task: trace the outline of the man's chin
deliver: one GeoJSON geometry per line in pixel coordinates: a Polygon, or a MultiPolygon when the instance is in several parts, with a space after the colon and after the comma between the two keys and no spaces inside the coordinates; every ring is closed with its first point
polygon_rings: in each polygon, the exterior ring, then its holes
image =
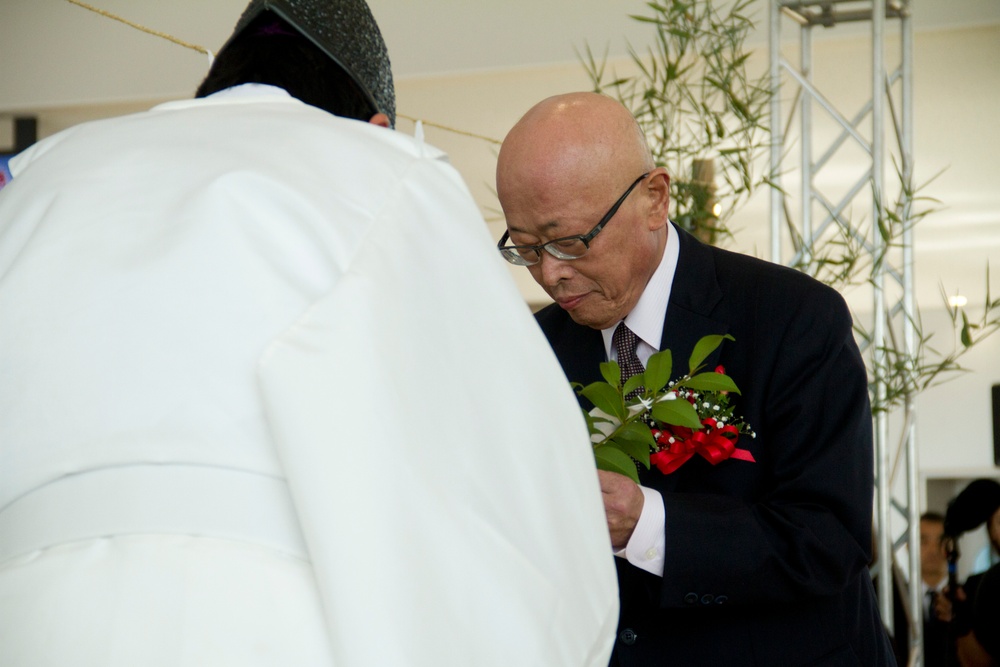
{"type": "Polygon", "coordinates": [[[574,298],[568,298],[564,297],[558,298],[553,297],[559,307],[566,311],[573,321],[582,326],[598,329],[606,328],[615,324],[617,320],[607,322],[608,318],[606,313],[595,312],[595,306],[593,294],[588,293],[574,298]]]}

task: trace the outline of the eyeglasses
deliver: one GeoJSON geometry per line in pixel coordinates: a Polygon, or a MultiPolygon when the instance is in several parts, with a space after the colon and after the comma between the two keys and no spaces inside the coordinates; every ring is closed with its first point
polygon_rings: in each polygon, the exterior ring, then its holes
{"type": "Polygon", "coordinates": [[[544,250],[558,259],[565,260],[572,260],[582,257],[589,249],[590,243],[609,222],[634,188],[649,175],[648,171],[635,180],[614,204],[589,233],[558,238],[541,245],[504,245],[509,239],[509,231],[505,231],[497,246],[504,259],[513,264],[523,266],[530,266],[538,263],[541,259],[541,251],[544,250]]]}

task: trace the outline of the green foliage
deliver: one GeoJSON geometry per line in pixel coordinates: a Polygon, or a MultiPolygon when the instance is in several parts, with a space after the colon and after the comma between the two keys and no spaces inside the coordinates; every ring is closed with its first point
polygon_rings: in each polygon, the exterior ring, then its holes
{"type": "Polygon", "coordinates": [[[708,372],[698,374],[690,378],[687,383],[688,388],[700,391],[715,392],[721,391],[730,392],[738,394],[740,393],[734,382],[729,377],[719,373],[708,372]]]}
{"type": "Polygon", "coordinates": [[[689,359],[689,373],[694,373],[701,369],[703,361],[721,344],[723,339],[734,340],[729,334],[723,335],[711,335],[701,338],[696,344],[689,359]]]}
{"type": "MultiPolygon", "coordinates": [[[[772,92],[766,68],[755,74],[750,70],[750,52],[744,45],[754,25],[750,12],[767,5],[760,0],[666,0],[646,2],[647,14],[630,16],[655,30],[654,45],[642,52],[628,46],[634,75],[624,76],[608,71],[607,56],[597,59],[588,44],[581,59],[595,91],[618,99],[633,113],[646,137],[657,166],[666,167],[671,177],[671,219],[706,242],[714,243],[719,235],[731,235],[726,222],[760,185],[778,187],[760,167],[770,141],[769,108],[772,92]],[[717,202],[722,208],[717,216],[713,210],[717,202]]],[[[785,214],[796,260],[791,265],[839,290],[874,282],[888,262],[889,254],[899,252],[904,234],[937,209],[938,201],[918,195],[927,184],[914,186],[905,170],[895,165],[900,194],[890,206],[879,206],[868,230],[850,220],[850,212],[828,208],[833,221],[832,232],[805,240],[785,214]]],[[[957,360],[971,348],[1000,329],[1000,301],[990,298],[988,266],[983,313],[974,316],[946,302],[956,336],[951,353],[938,352],[920,326],[919,311],[909,320],[916,332],[916,346],[908,351],[896,329],[904,322],[896,305],[888,306],[888,328],[880,340],[862,326],[855,326],[861,346],[876,351],[869,366],[873,410],[890,410],[947,376],[964,370],[957,360]],[[879,379],[885,391],[874,391],[879,379]]],[[[645,382],[662,389],[673,360],[667,356],[647,366],[645,382]]],[[[902,136],[897,113],[890,114],[897,138],[902,136]]],[[[617,370],[609,368],[604,377],[610,384],[617,370]]],[[[875,202],[883,202],[879,192],[873,192],[875,202]]],[[[605,404],[616,404],[606,392],[605,404]]],[[[692,369],[702,361],[691,359],[692,369]]]]}
{"type": "Polygon", "coordinates": [[[623,384],[620,379],[620,368],[617,362],[606,362],[600,366],[605,381],[582,386],[573,382],[574,389],[593,403],[597,410],[584,413],[592,439],[598,468],[624,474],[638,482],[636,463],[650,468],[649,454],[657,448],[648,423],[651,419],[658,423],[682,426],[696,430],[702,429],[701,419],[695,407],[687,400],[678,397],[678,393],[688,390],[716,394],[720,392],[740,393],[732,379],[721,373],[697,373],[703,361],[726,340],[734,340],[730,335],[709,335],[698,341],[690,358],[688,373],[668,385],[672,368],[670,349],[654,353],[648,360],[645,371],[630,378],[623,384]],[[632,399],[627,396],[640,385],[643,389],[632,399]]]}
{"type": "MultiPolygon", "coordinates": [[[[638,478],[634,461],[625,453],[619,449],[612,446],[595,447],[595,459],[599,469],[626,475],[638,483],[638,478]]],[[[648,470],[649,465],[647,452],[646,457],[645,466],[648,470]]]]}
{"type": "MultiPolygon", "coordinates": [[[[881,340],[877,340],[873,330],[865,327],[855,317],[855,335],[863,347],[874,351],[869,362],[869,386],[873,412],[887,412],[900,406],[917,394],[966,370],[959,363],[959,359],[974,346],[1000,329],[1000,300],[991,300],[989,270],[986,266],[985,304],[981,314],[971,320],[965,310],[950,304],[943,285],[941,289],[943,303],[950,316],[957,341],[947,353],[930,344],[934,334],[925,333],[920,317],[919,304],[915,304],[915,314],[908,319],[900,308],[886,312],[886,327],[881,340]],[[907,351],[900,328],[905,324],[911,325],[914,333],[913,348],[907,351]],[[881,392],[875,390],[881,383],[881,392]]],[[[835,216],[837,234],[820,244],[813,240],[810,244],[796,234],[792,236],[798,262],[792,265],[840,291],[856,285],[874,284],[879,273],[890,266],[889,254],[901,252],[904,234],[913,231],[918,223],[938,210],[939,201],[919,194],[938,174],[919,186],[914,185],[897,164],[895,170],[900,190],[895,202],[885,206],[877,192],[872,193],[876,203],[873,229],[867,229],[841,215],[835,216]]]]}
{"type": "MultiPolygon", "coordinates": [[[[884,342],[877,347],[882,361],[871,369],[871,384],[874,388],[876,377],[883,381],[883,394],[878,396],[872,391],[873,412],[889,411],[921,392],[967,370],[959,363],[959,359],[979,343],[1000,330],[1000,299],[992,299],[990,293],[989,265],[986,266],[985,302],[979,315],[971,320],[965,308],[952,305],[945,290],[941,287],[942,300],[951,320],[956,339],[949,352],[942,352],[931,344],[932,334],[925,334],[917,312],[917,321],[912,322],[915,335],[914,350],[907,352],[891,322],[887,329],[884,342]]],[[[874,337],[866,328],[855,326],[855,333],[865,346],[874,345],[874,337]]]]}
{"type": "Polygon", "coordinates": [[[771,95],[766,71],[754,76],[748,69],[749,54],[743,45],[754,24],[745,13],[755,0],[738,0],[734,3],[705,0],[673,0],[669,2],[648,2],[651,15],[630,17],[655,28],[655,45],[642,54],[630,45],[629,54],[639,74],[624,77],[606,75],[607,57],[597,61],[588,44],[583,61],[595,91],[613,96],[631,110],[645,134],[657,166],[666,167],[671,176],[671,220],[711,243],[719,233],[727,234],[726,221],[766,179],[756,173],[755,167],[768,144],[766,116],[771,95]],[[717,216],[714,209],[717,202],[722,210],[717,216]],[[721,176],[721,187],[716,184],[716,176],[721,176]]]}
{"type": "Polygon", "coordinates": [[[690,403],[684,400],[672,400],[655,403],[652,407],[651,413],[655,420],[668,424],[672,424],[697,430],[701,428],[700,420],[696,411],[690,403]]]}

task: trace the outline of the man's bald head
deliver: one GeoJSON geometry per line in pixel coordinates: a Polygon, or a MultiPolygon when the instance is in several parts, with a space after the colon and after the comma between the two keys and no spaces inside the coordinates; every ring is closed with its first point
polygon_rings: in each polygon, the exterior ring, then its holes
{"type": "Polygon", "coordinates": [[[550,97],[532,107],[515,125],[504,140],[498,159],[497,174],[498,192],[511,180],[525,179],[544,183],[554,179],[578,178],[586,173],[643,173],[653,170],[654,164],[644,134],[632,115],[623,105],[609,97],[595,93],[579,92],[550,97]]]}
{"type": "Polygon", "coordinates": [[[530,109],[512,129],[501,146],[497,169],[497,193],[505,214],[512,245],[537,247],[575,237],[586,239],[587,250],[575,259],[560,258],[544,250],[538,263],[527,266],[533,277],[577,323],[601,329],[613,326],[632,310],[659,264],[667,240],[667,210],[669,203],[669,179],[665,170],[654,166],[644,135],[629,111],[614,99],[592,93],[575,93],[548,98],[530,109]],[[620,206],[602,226],[598,224],[620,198],[620,206]]]}

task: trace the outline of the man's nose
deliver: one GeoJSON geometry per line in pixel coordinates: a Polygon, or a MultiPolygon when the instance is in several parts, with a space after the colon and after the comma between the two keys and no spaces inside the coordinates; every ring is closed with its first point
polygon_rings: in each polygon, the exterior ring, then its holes
{"type": "Polygon", "coordinates": [[[535,280],[544,287],[553,287],[563,280],[567,279],[573,274],[573,269],[570,265],[572,261],[560,259],[547,252],[543,251],[539,262],[531,268],[535,269],[535,280]]]}

